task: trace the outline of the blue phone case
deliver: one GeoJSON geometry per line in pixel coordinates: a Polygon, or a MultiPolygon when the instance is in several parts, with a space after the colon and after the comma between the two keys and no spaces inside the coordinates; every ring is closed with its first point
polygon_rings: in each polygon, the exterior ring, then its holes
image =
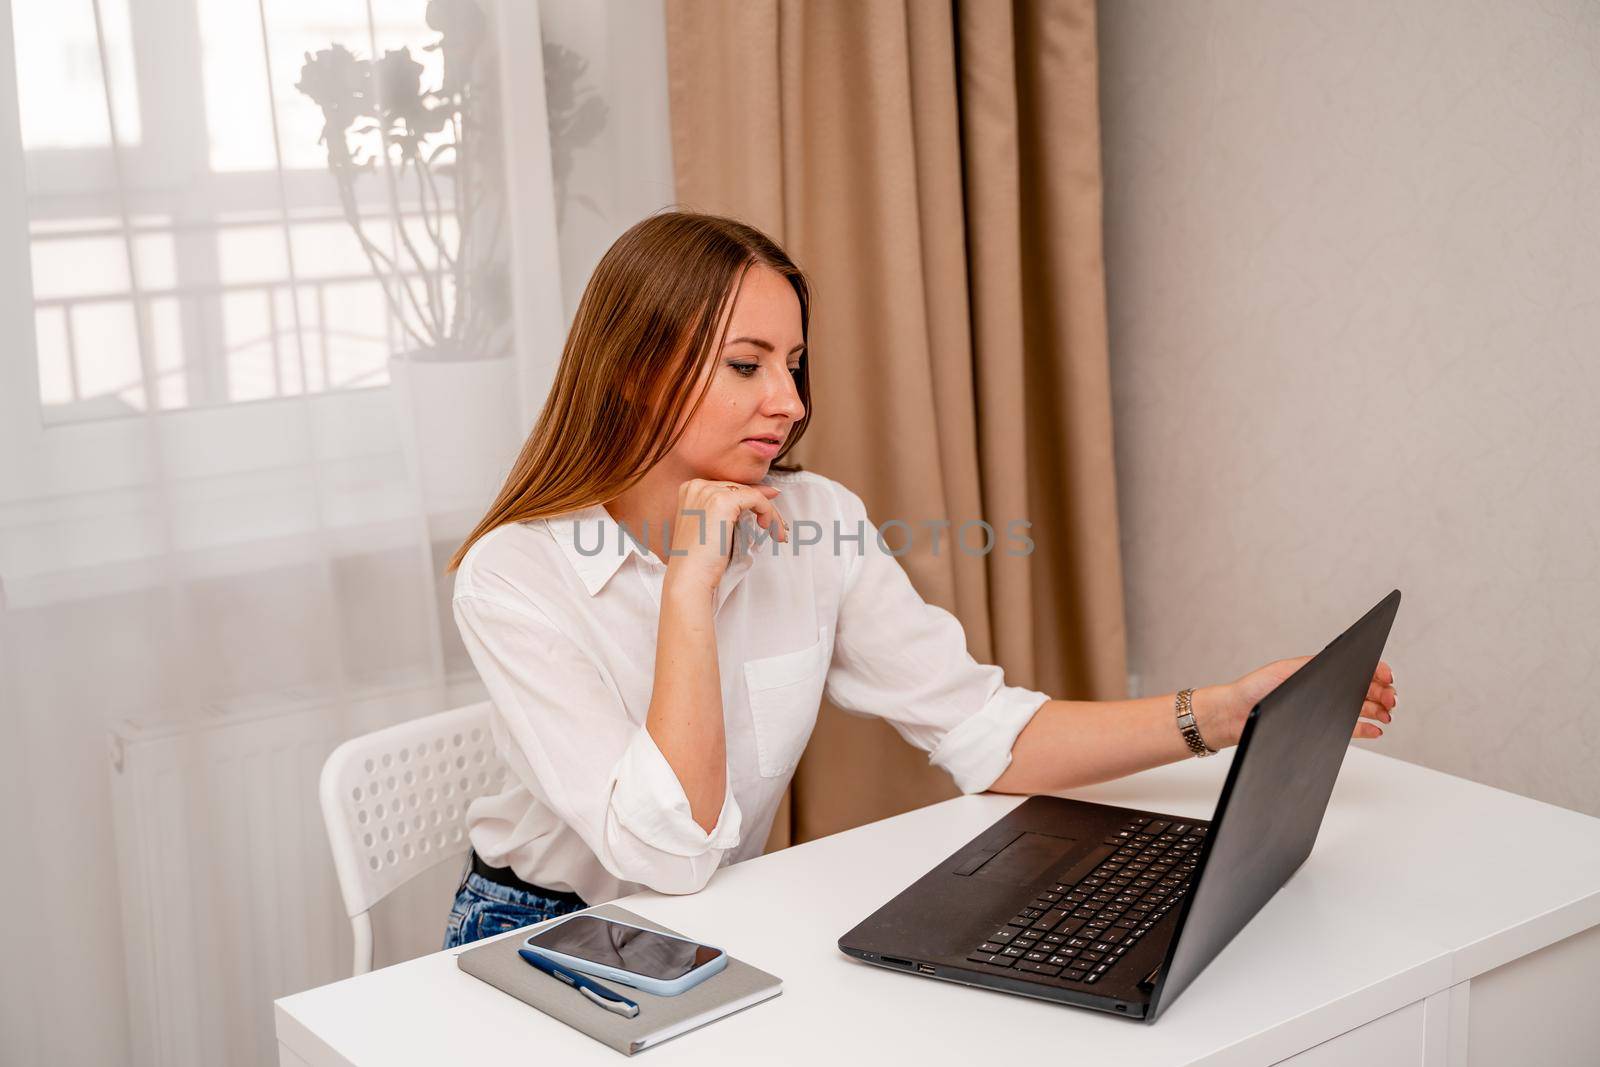
{"type": "MultiPolygon", "coordinates": [[[[647,928],[601,916],[587,915],[570,915],[551,923],[524,940],[523,947],[548,959],[596,978],[607,979],[661,996],[675,996],[726,969],[728,958],[726,951],[711,945],[717,954],[714,958],[676,979],[664,980],[613,967],[532,944],[532,938],[572,919],[586,918],[649,932],[658,936],[668,936],[647,928]]],[[[702,944],[682,938],[671,938],[693,944],[702,944]]]]}

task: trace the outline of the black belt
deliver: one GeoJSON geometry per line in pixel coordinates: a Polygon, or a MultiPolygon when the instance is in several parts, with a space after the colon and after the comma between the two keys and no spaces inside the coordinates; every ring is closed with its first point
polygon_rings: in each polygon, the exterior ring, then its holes
{"type": "Polygon", "coordinates": [[[584,900],[575,893],[564,891],[557,891],[525,882],[511,869],[488,866],[474,850],[471,853],[471,871],[489,881],[502,886],[538,895],[565,904],[571,904],[580,909],[588,906],[584,900]]]}

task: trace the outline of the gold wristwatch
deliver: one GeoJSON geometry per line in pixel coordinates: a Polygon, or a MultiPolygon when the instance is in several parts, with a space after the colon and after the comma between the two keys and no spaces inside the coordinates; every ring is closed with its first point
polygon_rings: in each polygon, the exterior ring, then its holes
{"type": "Polygon", "coordinates": [[[1192,706],[1193,689],[1185,689],[1177,692],[1176,699],[1177,722],[1184,740],[1197,759],[1216,754],[1216,750],[1212,749],[1206,745],[1198,729],[1192,706]]]}

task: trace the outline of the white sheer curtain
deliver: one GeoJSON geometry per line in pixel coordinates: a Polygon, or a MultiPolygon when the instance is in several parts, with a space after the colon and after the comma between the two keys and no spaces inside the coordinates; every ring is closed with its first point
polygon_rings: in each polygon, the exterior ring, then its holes
{"type": "MultiPolygon", "coordinates": [[[[542,403],[578,293],[601,252],[624,227],[673,200],[659,0],[484,2],[498,59],[498,172],[504,175],[509,349],[414,361],[381,287],[354,258],[317,142],[323,119],[295,95],[303,55],[354,26],[351,50],[366,57],[433,41],[421,0],[0,0],[0,445],[0,843],[8,876],[1,881],[0,1063],[275,1063],[270,999],[347,974],[349,941],[316,811],[315,770],[334,743],[368,729],[481,697],[451,621],[444,564],[486,504],[542,403]],[[229,88],[229,48],[253,41],[252,77],[229,88]],[[48,67],[53,58],[82,75],[88,87],[48,67]]],[[[376,917],[379,965],[439,946],[453,868],[376,917]]],[[[374,174],[362,211],[381,220],[385,250],[399,259],[418,222],[374,174]]]]}

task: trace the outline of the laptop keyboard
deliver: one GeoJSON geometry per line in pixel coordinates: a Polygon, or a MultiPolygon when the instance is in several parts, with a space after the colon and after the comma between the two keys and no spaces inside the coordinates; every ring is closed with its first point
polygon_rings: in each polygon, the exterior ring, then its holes
{"type": "Polygon", "coordinates": [[[966,958],[973,963],[1090,985],[1098,982],[1181,898],[1188,889],[1208,827],[1156,817],[1138,817],[1129,822],[1027,904],[1009,923],[994,932],[966,958]]]}

